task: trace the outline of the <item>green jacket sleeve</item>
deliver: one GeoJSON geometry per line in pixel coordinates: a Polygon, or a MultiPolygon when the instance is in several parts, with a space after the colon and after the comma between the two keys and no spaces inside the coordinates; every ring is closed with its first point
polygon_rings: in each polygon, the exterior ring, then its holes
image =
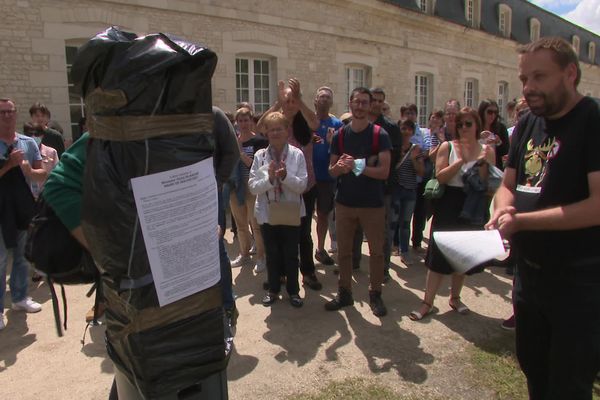
{"type": "Polygon", "coordinates": [[[50,175],[44,186],[43,195],[44,199],[52,208],[58,217],[70,231],[81,225],[81,210],[83,186],[83,177],[86,160],[86,151],[89,134],[86,132],[63,154],[59,162],[50,175]]]}

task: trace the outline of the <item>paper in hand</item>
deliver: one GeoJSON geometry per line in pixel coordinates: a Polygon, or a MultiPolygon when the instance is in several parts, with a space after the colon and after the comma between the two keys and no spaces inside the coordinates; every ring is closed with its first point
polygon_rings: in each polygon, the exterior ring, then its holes
{"type": "Polygon", "coordinates": [[[477,266],[487,261],[504,256],[506,253],[502,239],[498,230],[483,230],[479,231],[444,231],[434,232],[433,236],[436,243],[441,252],[446,258],[452,267],[459,273],[464,273],[477,266]]]}

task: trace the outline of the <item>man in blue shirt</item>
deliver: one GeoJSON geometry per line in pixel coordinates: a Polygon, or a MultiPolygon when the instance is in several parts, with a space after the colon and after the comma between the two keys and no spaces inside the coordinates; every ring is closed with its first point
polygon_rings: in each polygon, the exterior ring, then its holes
{"type": "Polygon", "coordinates": [[[3,314],[9,251],[12,251],[13,262],[10,280],[10,284],[12,303],[12,309],[33,313],[41,311],[41,305],[27,297],[28,283],[28,271],[29,265],[24,256],[28,218],[20,215],[17,209],[6,210],[12,204],[25,207],[25,202],[33,203],[33,196],[30,189],[31,180],[40,180],[45,178],[46,173],[41,167],[41,157],[38,146],[33,139],[16,132],[17,110],[14,102],[6,98],[0,98],[0,155],[2,159],[0,170],[0,188],[3,206],[0,215],[0,331],[5,327],[3,314]]]}
{"type": "Polygon", "coordinates": [[[343,126],[342,122],[334,116],[329,114],[333,101],[333,92],[331,88],[324,86],[318,89],[316,95],[314,103],[317,117],[319,121],[319,127],[315,133],[313,149],[313,165],[315,173],[317,193],[316,205],[317,215],[317,248],[315,252],[315,259],[325,265],[333,265],[334,261],[328,254],[325,248],[324,244],[328,226],[328,218],[333,209],[334,203],[335,181],[329,173],[330,145],[333,133],[343,126]]]}

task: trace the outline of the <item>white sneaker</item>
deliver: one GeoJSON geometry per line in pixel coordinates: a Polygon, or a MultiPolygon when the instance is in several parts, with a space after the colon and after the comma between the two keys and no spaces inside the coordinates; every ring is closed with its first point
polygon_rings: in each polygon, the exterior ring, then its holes
{"type": "Polygon", "coordinates": [[[266,270],[266,263],[264,259],[258,259],[254,268],[254,272],[258,274],[261,273],[266,270]]]}
{"type": "Polygon", "coordinates": [[[237,258],[232,261],[231,262],[231,266],[234,267],[238,267],[248,263],[251,261],[251,257],[249,256],[245,256],[239,255],[237,258]]]}
{"type": "Polygon", "coordinates": [[[15,303],[12,304],[12,309],[15,310],[20,311],[24,311],[28,313],[36,313],[40,311],[41,311],[42,307],[40,304],[34,301],[29,297],[28,297],[23,300],[19,302],[15,303]]]}
{"type": "Polygon", "coordinates": [[[4,319],[4,315],[2,314],[0,314],[0,331],[4,329],[6,325],[5,324],[4,319]]]}

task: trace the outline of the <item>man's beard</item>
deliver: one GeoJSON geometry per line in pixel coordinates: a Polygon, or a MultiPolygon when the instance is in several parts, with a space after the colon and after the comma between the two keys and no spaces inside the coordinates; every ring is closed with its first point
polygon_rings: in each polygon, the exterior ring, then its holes
{"type": "Polygon", "coordinates": [[[529,106],[531,112],[536,116],[547,117],[555,115],[562,111],[568,102],[567,91],[564,85],[559,85],[556,90],[552,91],[552,95],[540,92],[529,93],[525,98],[529,106]],[[542,100],[539,105],[532,104],[532,98],[541,98],[542,100]]]}

